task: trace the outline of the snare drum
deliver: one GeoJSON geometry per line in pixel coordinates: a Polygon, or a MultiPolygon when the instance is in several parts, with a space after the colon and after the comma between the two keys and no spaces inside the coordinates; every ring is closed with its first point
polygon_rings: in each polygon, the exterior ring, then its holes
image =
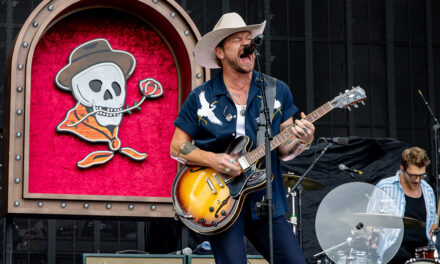
{"type": "Polygon", "coordinates": [[[341,252],[335,261],[336,264],[349,264],[353,263],[358,264],[368,264],[372,263],[370,260],[368,255],[364,252],[355,250],[352,254],[351,256],[346,256],[345,252],[341,252]]]}
{"type": "Polygon", "coordinates": [[[415,256],[417,260],[420,259],[430,259],[434,260],[435,258],[435,252],[436,248],[433,246],[426,246],[424,247],[416,248],[415,252],[415,256]]]}

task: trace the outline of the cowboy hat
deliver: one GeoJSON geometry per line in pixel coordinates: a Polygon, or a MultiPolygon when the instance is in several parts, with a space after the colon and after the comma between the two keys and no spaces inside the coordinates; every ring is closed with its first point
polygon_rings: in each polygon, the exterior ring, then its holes
{"type": "Polygon", "coordinates": [[[60,89],[67,90],[71,90],[71,80],[73,76],[86,69],[96,64],[104,62],[113,62],[121,68],[126,80],[130,77],[133,72],[136,65],[136,60],[130,53],[120,50],[113,50],[107,40],[102,38],[96,39],[84,43],[74,49],[69,56],[69,63],[58,72],[55,78],[55,82],[60,89]]]}
{"type": "Polygon", "coordinates": [[[216,58],[215,49],[220,42],[231,34],[244,31],[250,31],[252,39],[257,35],[263,32],[267,21],[264,21],[260,24],[246,25],[244,21],[240,15],[234,12],[224,14],[219,20],[212,31],[203,36],[198,42],[195,48],[194,52],[196,61],[202,66],[208,68],[220,68],[216,62],[216,58]]]}

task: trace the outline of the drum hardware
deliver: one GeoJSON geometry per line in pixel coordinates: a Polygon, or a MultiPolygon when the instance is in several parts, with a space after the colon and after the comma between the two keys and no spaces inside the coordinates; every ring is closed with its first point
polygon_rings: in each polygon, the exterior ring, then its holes
{"type": "Polygon", "coordinates": [[[313,259],[317,261],[315,262],[318,264],[334,264],[334,262],[326,255],[324,251],[318,253],[314,255],[313,254],[313,259]]]}
{"type": "Polygon", "coordinates": [[[298,219],[296,219],[296,215],[293,213],[291,219],[292,227],[299,240],[300,247],[303,249],[303,236],[302,217],[302,213],[301,209],[302,205],[302,193],[304,189],[304,185],[308,185],[307,189],[312,188],[316,188],[321,189],[325,188],[325,185],[317,181],[312,180],[305,177],[311,170],[322,156],[333,143],[328,143],[323,149],[319,155],[308,168],[301,177],[295,178],[288,174],[286,178],[291,178],[295,180],[295,184],[288,191],[287,197],[292,196],[292,211],[294,213],[295,203],[294,197],[297,195],[292,194],[298,190],[298,219]],[[293,224],[296,223],[296,225],[293,224]]]}

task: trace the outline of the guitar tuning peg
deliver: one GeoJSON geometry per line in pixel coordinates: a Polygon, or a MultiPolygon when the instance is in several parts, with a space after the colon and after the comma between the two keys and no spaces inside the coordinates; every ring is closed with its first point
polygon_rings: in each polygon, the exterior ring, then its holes
{"type": "Polygon", "coordinates": [[[346,108],[350,111],[351,111],[351,108],[349,107],[346,108]]]}
{"type": "Polygon", "coordinates": [[[364,101],[361,101],[361,104],[364,105],[365,105],[364,101]]]}
{"type": "Polygon", "coordinates": [[[354,108],[358,108],[358,104],[355,103],[354,106],[354,108]]]}
{"type": "Polygon", "coordinates": [[[348,93],[349,92],[348,88],[346,91],[345,89],[345,93],[348,93]]]}

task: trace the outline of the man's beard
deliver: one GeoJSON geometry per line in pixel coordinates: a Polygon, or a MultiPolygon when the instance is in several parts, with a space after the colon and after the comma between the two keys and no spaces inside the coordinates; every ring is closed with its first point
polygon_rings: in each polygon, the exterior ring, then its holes
{"type": "Polygon", "coordinates": [[[248,73],[253,71],[254,65],[252,65],[249,69],[245,68],[239,64],[236,60],[230,59],[229,57],[225,57],[226,61],[228,62],[231,67],[231,68],[240,73],[244,73],[242,74],[248,73]]]}

